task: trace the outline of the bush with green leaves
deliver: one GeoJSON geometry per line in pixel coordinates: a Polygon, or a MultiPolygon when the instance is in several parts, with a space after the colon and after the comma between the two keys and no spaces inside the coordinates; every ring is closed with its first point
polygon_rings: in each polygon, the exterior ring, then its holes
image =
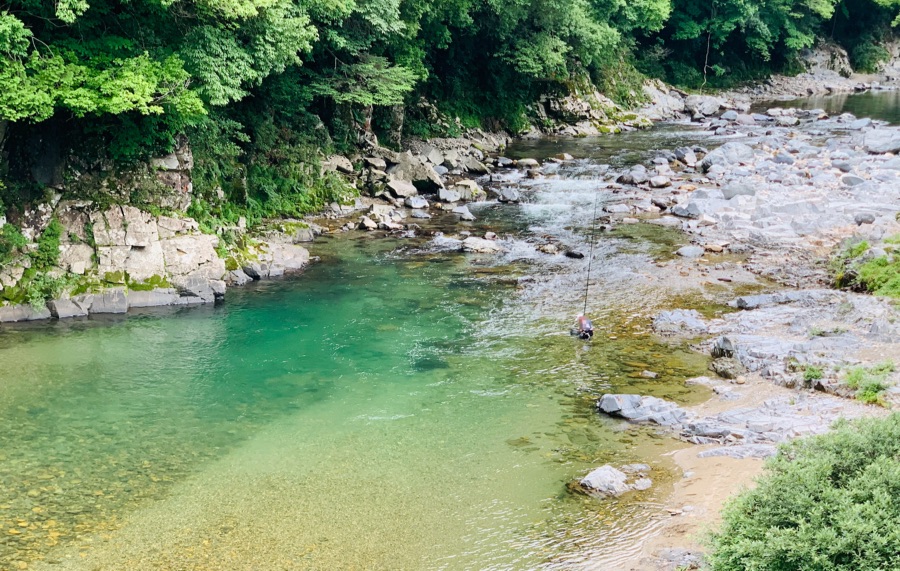
{"type": "Polygon", "coordinates": [[[888,360],[871,367],[858,366],[850,368],[844,376],[844,382],[850,388],[856,391],[856,395],[859,400],[868,404],[883,404],[882,393],[890,386],[888,382],[888,375],[896,369],[893,362],[888,360]]]}
{"type": "Polygon", "coordinates": [[[867,241],[851,240],[844,244],[830,262],[831,269],[837,287],[844,287],[859,291],[868,292],[881,296],[900,298],[900,258],[895,250],[900,242],[900,236],[893,236],[884,240],[885,255],[875,257],[870,254],[871,247],[867,241]]]}
{"type": "Polygon", "coordinates": [[[831,433],[793,441],[782,447],[767,467],[756,488],[742,493],[725,506],[721,528],[711,538],[711,551],[708,557],[711,571],[883,571],[900,569],[900,414],[895,413],[887,418],[838,423],[831,433]]]}
{"type": "Polygon", "coordinates": [[[0,229],[0,267],[12,261],[16,254],[20,252],[23,247],[27,244],[27,241],[18,228],[12,224],[6,223],[0,229]]]}

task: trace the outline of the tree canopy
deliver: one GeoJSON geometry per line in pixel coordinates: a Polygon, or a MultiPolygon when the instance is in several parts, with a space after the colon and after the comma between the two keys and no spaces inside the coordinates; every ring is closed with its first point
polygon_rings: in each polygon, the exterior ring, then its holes
{"type": "MultiPolygon", "coordinates": [[[[378,129],[389,109],[427,98],[471,126],[487,120],[514,130],[523,126],[526,109],[542,94],[565,91],[586,80],[613,89],[612,97],[632,98],[640,93],[637,69],[687,87],[700,87],[710,74],[713,81],[739,79],[789,66],[797,52],[827,35],[845,44],[861,69],[873,68],[887,53],[879,46],[900,11],[899,0],[59,0],[0,0],[0,131],[5,138],[26,137],[54,121],[72,133],[78,149],[100,150],[113,161],[136,161],[171,149],[178,136],[187,134],[198,148],[209,149],[209,157],[198,156],[198,168],[219,173],[208,184],[225,188],[231,175],[254,187],[254,173],[273,167],[303,141],[324,147],[354,144],[353,129],[378,129]],[[231,165],[203,163],[206,158],[231,165]]],[[[14,180],[13,156],[5,156],[0,176],[14,180]]],[[[416,124],[413,116],[406,127],[427,132],[434,125],[416,124]]],[[[0,139],[0,153],[10,154],[10,148],[0,139]]]]}

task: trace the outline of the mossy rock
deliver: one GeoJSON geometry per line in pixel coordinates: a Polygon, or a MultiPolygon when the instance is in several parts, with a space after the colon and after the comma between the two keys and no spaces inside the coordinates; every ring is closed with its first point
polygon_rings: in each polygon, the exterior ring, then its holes
{"type": "Polygon", "coordinates": [[[128,279],[127,273],[123,271],[115,271],[113,272],[106,272],[103,277],[103,281],[112,284],[126,284],[128,279]]]}
{"type": "Polygon", "coordinates": [[[167,288],[171,287],[171,284],[165,276],[154,275],[142,282],[135,282],[129,281],[127,285],[128,289],[134,291],[150,291],[161,288],[167,288]]]}

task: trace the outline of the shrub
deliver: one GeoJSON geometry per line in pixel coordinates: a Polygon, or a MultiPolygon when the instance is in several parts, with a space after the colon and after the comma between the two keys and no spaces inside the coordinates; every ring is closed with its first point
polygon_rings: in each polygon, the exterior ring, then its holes
{"type": "Polygon", "coordinates": [[[852,389],[858,389],[867,376],[866,368],[860,367],[854,367],[849,370],[845,378],[845,383],[852,389]]]}
{"type": "Polygon", "coordinates": [[[853,66],[856,71],[864,73],[873,73],[877,72],[880,64],[890,59],[890,52],[871,35],[861,37],[858,44],[852,48],[849,53],[850,59],[853,66]]]}
{"type": "Polygon", "coordinates": [[[889,387],[887,380],[887,375],[894,371],[895,367],[893,362],[889,360],[878,364],[869,368],[859,367],[854,367],[849,369],[845,377],[844,381],[848,387],[856,391],[856,397],[861,401],[870,404],[883,404],[881,397],[881,393],[889,387]]]}
{"type": "Polygon", "coordinates": [[[0,267],[10,262],[19,251],[26,245],[27,241],[16,226],[6,223],[0,230],[0,267]]]}
{"type": "Polygon", "coordinates": [[[804,371],[804,380],[808,382],[821,379],[823,376],[823,371],[821,368],[813,366],[807,366],[804,371]]]}
{"type": "Polygon", "coordinates": [[[857,393],[857,399],[868,404],[882,404],[881,393],[889,387],[879,377],[871,377],[862,383],[857,393]]]}
{"type": "Polygon", "coordinates": [[[24,281],[23,285],[25,292],[25,301],[35,309],[40,309],[44,308],[47,301],[58,297],[62,292],[70,283],[68,279],[64,276],[60,277],[52,277],[48,274],[44,273],[37,273],[30,280],[24,281]]]}
{"type": "Polygon", "coordinates": [[[38,247],[31,255],[33,267],[39,270],[49,269],[58,263],[59,257],[60,238],[64,227],[54,218],[43,231],[37,243],[38,247]]]}
{"type": "MultiPolygon", "coordinates": [[[[847,243],[837,255],[832,258],[830,264],[837,287],[849,287],[855,290],[871,292],[876,295],[889,297],[900,298],[900,256],[890,254],[876,258],[863,256],[869,251],[870,245],[865,241],[847,243]]],[[[898,235],[885,240],[885,244],[891,245],[897,243],[898,235]]]]}
{"type": "Polygon", "coordinates": [[[744,492],[725,506],[721,530],[712,536],[709,562],[713,571],[781,571],[796,570],[849,571],[881,571],[900,568],[900,413],[886,418],[837,423],[833,432],[792,442],[784,446],[767,465],[767,470],[755,489],[744,492]]]}

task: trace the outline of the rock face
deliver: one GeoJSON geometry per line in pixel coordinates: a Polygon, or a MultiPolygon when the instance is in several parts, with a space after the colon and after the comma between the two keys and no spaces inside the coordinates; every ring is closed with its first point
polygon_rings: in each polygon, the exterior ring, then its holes
{"type": "Polygon", "coordinates": [[[98,260],[97,273],[101,279],[110,283],[141,283],[156,277],[178,278],[193,275],[202,275],[209,279],[221,279],[225,273],[224,261],[220,260],[215,251],[218,241],[216,236],[200,234],[194,221],[190,219],[177,219],[163,216],[158,218],[131,206],[115,206],[107,210],[90,214],[98,260]]]}
{"type": "MultiPolygon", "coordinates": [[[[55,214],[62,224],[59,269],[84,277],[89,293],[53,300],[40,310],[24,305],[0,306],[0,322],[55,318],[62,319],[97,314],[124,313],[129,309],[155,306],[210,303],[224,297],[226,281],[239,285],[252,280],[243,270],[226,271],[225,261],[217,254],[218,236],[200,233],[197,223],[193,219],[151,215],[132,206],[113,206],[105,210],[94,210],[91,203],[66,201],[58,203],[55,214]]],[[[254,261],[247,269],[257,279],[275,277],[302,270],[310,261],[307,249],[293,243],[299,236],[276,232],[280,238],[260,241],[249,247],[254,261]]],[[[24,267],[18,266],[0,271],[0,284],[4,288],[15,287],[24,274],[24,267]]]]}
{"type": "Polygon", "coordinates": [[[157,201],[160,206],[183,212],[187,210],[191,203],[192,197],[192,190],[191,171],[194,165],[194,161],[191,150],[186,140],[179,139],[175,149],[171,154],[151,160],[151,168],[155,169],[155,175],[157,182],[172,190],[167,194],[158,197],[157,201]]]}

